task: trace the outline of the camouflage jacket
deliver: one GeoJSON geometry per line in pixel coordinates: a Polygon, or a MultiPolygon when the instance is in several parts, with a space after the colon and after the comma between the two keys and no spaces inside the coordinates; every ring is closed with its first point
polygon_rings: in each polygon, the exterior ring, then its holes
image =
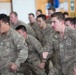
{"type": "Polygon", "coordinates": [[[17,25],[15,25],[11,23],[10,22],[10,26],[14,29],[18,26],[21,25],[25,26],[27,30],[27,33],[34,36],[35,38],[35,33],[33,29],[32,30],[31,26],[28,25],[22,21],[18,20],[16,24],[17,25]]]}
{"type": "Polygon", "coordinates": [[[1,34],[0,35],[0,69],[6,67],[8,67],[10,64],[12,62],[18,65],[19,67],[21,62],[22,64],[25,60],[26,62],[26,60],[28,56],[28,49],[24,39],[21,35],[11,28],[10,29],[7,33],[1,34]]]}
{"type": "Polygon", "coordinates": [[[43,49],[45,51],[46,49],[49,53],[49,56],[53,63],[54,67],[55,67],[59,70],[62,70],[64,74],[67,74],[68,70],[72,67],[73,64],[75,64],[74,66],[76,66],[76,35],[76,31],[71,29],[71,28],[66,27],[64,34],[64,38],[62,39],[61,40],[60,36],[58,32],[56,32],[51,35],[50,36],[49,41],[43,49]]]}
{"type": "Polygon", "coordinates": [[[37,34],[38,38],[40,34],[41,36],[39,39],[40,43],[41,41],[42,46],[45,46],[48,41],[49,36],[53,33],[54,33],[54,31],[48,23],[45,29],[40,29],[42,28],[39,29],[40,33],[38,36],[37,34]]]}
{"type": "Polygon", "coordinates": [[[41,61],[41,59],[40,55],[42,51],[41,50],[42,46],[40,42],[34,37],[30,35],[27,35],[27,39],[25,40],[28,46],[28,57],[27,61],[30,63],[37,61],[41,61]]]}

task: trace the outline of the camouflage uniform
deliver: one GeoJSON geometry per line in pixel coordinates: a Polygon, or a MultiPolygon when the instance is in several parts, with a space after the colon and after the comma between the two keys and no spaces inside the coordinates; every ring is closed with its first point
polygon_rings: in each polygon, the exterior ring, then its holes
{"type": "Polygon", "coordinates": [[[49,42],[44,49],[46,50],[46,48],[49,52],[50,58],[52,60],[54,68],[51,70],[50,71],[48,75],[73,75],[73,70],[76,65],[76,31],[71,29],[71,28],[66,27],[64,34],[64,38],[62,38],[64,39],[60,38],[60,34],[57,32],[56,32],[51,36],[50,37],[49,42]]]}
{"type": "Polygon", "coordinates": [[[32,30],[31,26],[29,26],[25,23],[19,20],[18,20],[16,24],[17,25],[15,25],[11,23],[10,22],[10,26],[14,29],[18,26],[20,25],[24,25],[26,27],[27,31],[27,33],[35,37],[35,33],[33,29],[32,30]]]}
{"type": "MultiPolygon", "coordinates": [[[[28,26],[32,26],[30,27],[34,30],[35,34],[35,37],[38,39],[37,35],[39,35],[40,38],[42,36],[38,34],[40,34],[39,29],[40,29],[37,23],[38,22],[33,22],[35,23],[28,23],[28,26]]],[[[33,32],[33,34],[34,34],[34,33],[33,32]]]]}
{"type": "Polygon", "coordinates": [[[46,19],[46,23],[49,24],[51,23],[51,17],[50,17],[46,19]]]}
{"type": "Polygon", "coordinates": [[[48,23],[45,29],[39,29],[40,33],[40,34],[36,36],[42,35],[41,36],[41,38],[39,38],[40,43],[41,41],[42,46],[45,46],[48,41],[49,36],[53,33],[54,33],[54,31],[48,23]]]}
{"type": "Polygon", "coordinates": [[[19,25],[23,25],[26,26],[26,23],[25,23],[21,21],[19,19],[15,25],[14,24],[10,22],[10,26],[14,29],[19,25]]]}
{"type": "Polygon", "coordinates": [[[27,46],[28,44],[28,48],[29,52],[28,50],[29,55],[27,61],[28,63],[34,67],[37,74],[40,75],[46,75],[45,70],[43,69],[38,68],[38,66],[41,62],[41,60],[40,55],[42,51],[41,50],[42,46],[38,40],[34,37],[30,35],[28,35],[26,40],[27,46]]]}
{"type": "MultiPolygon", "coordinates": [[[[36,23],[33,25],[31,25],[34,30],[35,30],[36,34],[36,38],[39,40],[43,47],[45,46],[48,41],[49,36],[53,33],[54,33],[54,31],[51,27],[50,24],[47,24],[46,28],[44,29],[39,28],[39,27],[36,23]]],[[[49,71],[47,70],[48,68],[48,62],[46,62],[48,59],[49,62],[48,58],[45,60],[43,61],[47,63],[45,64],[47,64],[46,67],[46,71],[49,71]]],[[[42,47],[41,51],[43,52],[47,52],[49,50],[46,49],[45,51],[42,47]]],[[[42,57],[43,59],[43,56],[42,57]]]]}
{"type": "Polygon", "coordinates": [[[50,25],[51,24],[47,24],[45,29],[39,28],[38,24],[35,22],[32,24],[29,23],[29,24],[35,32],[36,33],[36,37],[40,42],[42,45],[43,47],[45,45],[48,40],[49,37],[54,31],[50,25]]]}
{"type": "Polygon", "coordinates": [[[38,29],[38,25],[37,22],[33,22],[35,23],[28,23],[28,25],[30,25],[35,32],[37,27],[38,29]]]}
{"type": "Polygon", "coordinates": [[[10,72],[9,67],[10,67],[10,63],[12,62],[15,63],[19,68],[20,64],[21,63],[22,63],[27,59],[28,55],[28,51],[26,50],[28,50],[27,46],[23,37],[21,37],[21,35],[11,28],[10,29],[7,33],[1,34],[0,35],[0,69],[1,75],[16,75],[16,71],[14,74],[14,72],[10,72]]]}
{"type": "Polygon", "coordinates": [[[26,26],[27,32],[27,33],[35,37],[36,37],[36,33],[35,32],[30,25],[28,25],[26,26]]]}

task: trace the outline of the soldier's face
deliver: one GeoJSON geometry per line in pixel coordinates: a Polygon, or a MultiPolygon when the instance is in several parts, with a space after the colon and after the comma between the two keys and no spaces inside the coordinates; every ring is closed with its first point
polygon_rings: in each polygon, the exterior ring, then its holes
{"type": "Polygon", "coordinates": [[[41,13],[38,11],[36,11],[36,16],[39,16],[41,13]]]}
{"type": "Polygon", "coordinates": [[[48,16],[52,16],[50,15],[54,13],[54,11],[50,10],[48,10],[48,16]]]}
{"type": "Polygon", "coordinates": [[[16,17],[13,13],[11,14],[10,15],[10,22],[14,23],[17,19],[17,15],[16,17]]]}
{"type": "Polygon", "coordinates": [[[21,34],[25,39],[26,37],[26,32],[20,29],[21,30],[17,30],[17,32],[21,34]]]}
{"type": "Polygon", "coordinates": [[[68,26],[72,25],[71,24],[70,21],[65,21],[65,25],[68,26]]]}
{"type": "Polygon", "coordinates": [[[31,24],[32,23],[36,20],[35,19],[33,15],[29,15],[28,18],[31,24]]]}
{"type": "Polygon", "coordinates": [[[6,33],[7,29],[7,24],[9,23],[4,23],[1,19],[0,21],[0,33],[3,34],[1,33],[6,33]]]}
{"type": "Polygon", "coordinates": [[[54,18],[51,18],[51,24],[52,28],[56,31],[60,31],[60,30],[62,27],[62,21],[59,21],[56,17],[52,17],[54,18]]]}
{"type": "Polygon", "coordinates": [[[42,28],[44,25],[45,21],[41,18],[39,18],[41,17],[37,18],[37,22],[39,27],[42,28]]]}
{"type": "Polygon", "coordinates": [[[68,15],[64,15],[66,19],[67,18],[70,17],[68,15]]]}
{"type": "Polygon", "coordinates": [[[76,27],[72,24],[71,23],[70,21],[66,21],[65,24],[67,26],[68,26],[73,29],[76,27]]]}

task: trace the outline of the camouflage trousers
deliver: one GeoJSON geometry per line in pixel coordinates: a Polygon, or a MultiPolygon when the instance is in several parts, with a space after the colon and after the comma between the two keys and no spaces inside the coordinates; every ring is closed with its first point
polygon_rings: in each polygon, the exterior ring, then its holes
{"type": "Polygon", "coordinates": [[[48,75],[65,75],[61,72],[63,71],[60,71],[54,67],[53,63],[50,61],[49,62],[49,71],[48,75]]]}
{"type": "Polygon", "coordinates": [[[55,68],[54,67],[50,69],[49,68],[49,72],[48,75],[64,75],[64,74],[60,72],[55,68]]]}
{"type": "Polygon", "coordinates": [[[38,66],[38,64],[41,62],[39,61],[33,61],[35,62],[29,63],[33,68],[34,72],[35,70],[36,75],[48,75],[45,73],[45,69],[40,69],[38,66]]]}
{"type": "Polygon", "coordinates": [[[76,68],[76,63],[73,63],[66,67],[67,66],[62,66],[64,67],[60,70],[62,71],[60,71],[53,66],[51,62],[49,64],[49,71],[48,75],[74,75],[74,68],[76,68]]]}
{"type": "Polygon", "coordinates": [[[67,67],[67,69],[64,73],[64,75],[74,75],[74,68],[76,68],[76,63],[75,63],[71,64],[71,65],[67,67]]]}

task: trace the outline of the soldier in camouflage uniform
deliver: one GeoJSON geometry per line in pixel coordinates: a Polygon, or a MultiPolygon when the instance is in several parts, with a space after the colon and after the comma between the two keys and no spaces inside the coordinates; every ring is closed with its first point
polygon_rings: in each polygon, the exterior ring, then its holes
{"type": "Polygon", "coordinates": [[[48,75],[74,75],[75,72],[76,74],[76,31],[75,30],[70,28],[71,27],[66,27],[64,23],[64,18],[62,14],[63,13],[57,12],[51,15],[51,24],[53,28],[56,32],[51,35],[49,39],[49,41],[45,48],[44,47],[45,51],[47,49],[49,51],[50,59],[52,60],[53,64],[53,72],[50,68],[50,71],[48,75]]]}
{"type": "Polygon", "coordinates": [[[40,15],[41,13],[42,15],[42,11],[43,10],[40,9],[36,10],[36,17],[40,15]]]}
{"type": "Polygon", "coordinates": [[[73,18],[66,18],[65,21],[65,25],[71,27],[72,29],[76,29],[75,28],[74,22],[75,22],[73,18]]]}
{"type": "Polygon", "coordinates": [[[63,14],[66,20],[66,18],[69,18],[69,13],[67,12],[63,12],[63,14]]]}
{"type": "Polygon", "coordinates": [[[27,31],[27,33],[32,35],[35,36],[35,33],[33,29],[25,23],[22,21],[18,20],[18,14],[15,12],[11,12],[10,15],[10,25],[14,30],[17,26],[22,25],[24,25],[26,27],[27,31]]]}
{"type": "Polygon", "coordinates": [[[15,29],[24,37],[26,42],[28,46],[28,51],[29,49],[28,53],[29,53],[27,61],[31,66],[35,68],[35,73],[36,71],[37,75],[46,75],[44,68],[45,66],[45,62],[43,62],[44,58],[43,60],[41,56],[42,52],[41,50],[42,46],[41,43],[34,37],[30,35],[27,35],[26,28],[22,25],[19,26],[15,29]]]}
{"type": "Polygon", "coordinates": [[[40,14],[42,15],[37,16],[37,19],[38,25],[40,29],[39,28],[40,34],[36,36],[42,35],[41,36],[39,39],[40,43],[41,41],[42,46],[45,46],[48,41],[49,36],[54,32],[54,31],[49,24],[46,24],[46,16],[44,14],[40,14]]]}
{"type": "MultiPolygon", "coordinates": [[[[49,36],[53,31],[51,27],[49,24],[46,25],[45,20],[46,20],[46,16],[44,15],[38,16],[37,19],[41,18],[41,20],[38,20],[38,21],[41,21],[41,24],[39,24],[39,26],[38,26],[38,23],[35,20],[34,14],[32,13],[29,14],[29,21],[31,22],[29,24],[32,27],[36,34],[36,38],[40,41],[41,44],[42,44],[42,46],[45,46],[49,36]],[[40,25],[42,25],[42,27],[40,27],[40,25]],[[46,27],[44,28],[44,26],[46,27]],[[44,22],[42,23],[42,22],[44,22]],[[42,21],[41,20],[42,20],[42,21]]],[[[48,53],[47,50],[44,52],[44,50],[43,50],[43,53],[42,56],[44,58],[45,53],[47,56],[48,53]]],[[[44,59],[44,62],[46,62],[47,61],[47,59],[46,60],[44,59]]],[[[42,51],[42,50],[41,50],[42,51]]]]}
{"type": "Polygon", "coordinates": [[[23,63],[25,60],[26,62],[26,60],[28,56],[28,50],[27,46],[23,37],[9,26],[9,20],[8,16],[4,14],[0,14],[0,71],[1,75],[17,75],[17,72],[20,66],[20,63],[23,63]]]}
{"type": "MultiPolygon", "coordinates": [[[[46,16],[43,14],[42,14],[38,16],[37,17],[38,26],[41,28],[39,30],[41,34],[37,35],[37,36],[41,35],[41,37],[38,37],[38,39],[41,43],[43,47],[45,46],[48,41],[49,36],[54,32],[50,25],[48,24],[46,24],[46,16]]],[[[47,71],[48,67],[48,62],[46,61],[49,61],[47,57],[48,51],[46,50],[47,51],[42,50],[40,51],[43,51],[43,56],[46,55],[46,60],[45,58],[46,62],[46,65],[47,63],[46,67],[46,71],[48,74],[48,69],[47,71]],[[44,53],[45,52],[47,53],[44,53]]]]}
{"type": "Polygon", "coordinates": [[[28,16],[29,21],[28,26],[30,25],[34,31],[35,32],[35,36],[37,39],[41,38],[41,34],[39,30],[40,29],[37,22],[36,21],[35,17],[33,13],[29,13],[28,16]]]}
{"type": "Polygon", "coordinates": [[[48,18],[46,19],[46,23],[49,24],[50,24],[51,20],[50,21],[51,17],[51,13],[52,15],[55,11],[55,8],[54,7],[50,7],[48,10],[48,18]]]}

